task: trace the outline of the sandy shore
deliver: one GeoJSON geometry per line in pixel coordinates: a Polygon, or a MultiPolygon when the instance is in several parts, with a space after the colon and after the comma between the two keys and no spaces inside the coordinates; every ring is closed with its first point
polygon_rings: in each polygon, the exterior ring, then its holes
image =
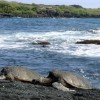
{"type": "Polygon", "coordinates": [[[25,83],[16,81],[12,82],[11,82],[7,80],[0,80],[0,100],[100,100],[100,91],[99,89],[87,90],[82,90],[80,89],[75,91],[77,92],[73,93],[69,92],[65,92],[52,88],[54,87],[39,86],[41,85],[34,85],[30,83],[25,83]]]}

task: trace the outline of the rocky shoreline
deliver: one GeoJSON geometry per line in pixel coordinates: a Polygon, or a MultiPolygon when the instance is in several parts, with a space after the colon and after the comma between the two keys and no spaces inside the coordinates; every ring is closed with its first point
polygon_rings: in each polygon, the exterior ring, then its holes
{"type": "Polygon", "coordinates": [[[84,90],[80,89],[76,89],[76,92],[64,92],[60,90],[58,90],[52,87],[43,86],[39,85],[35,85],[30,83],[25,83],[17,81],[11,82],[8,80],[0,80],[0,100],[100,100],[100,89],[84,90]]]}
{"type": "Polygon", "coordinates": [[[85,8],[79,5],[68,5],[70,6],[64,5],[49,5],[37,4],[31,3],[33,4],[27,4],[16,2],[11,2],[3,0],[1,0],[0,3],[0,18],[13,17],[31,18],[46,18],[44,17],[49,18],[100,18],[100,10],[99,8],[95,9],[91,8],[92,9],[88,8],[85,8]]]}
{"type": "Polygon", "coordinates": [[[68,14],[60,16],[60,13],[59,16],[55,16],[54,14],[49,15],[45,15],[39,14],[33,15],[23,14],[15,15],[11,13],[10,14],[8,13],[0,13],[0,18],[100,18],[100,15],[94,15],[88,16],[90,15],[82,15],[68,14]],[[52,16],[51,17],[51,15],[52,15],[52,16]]]}

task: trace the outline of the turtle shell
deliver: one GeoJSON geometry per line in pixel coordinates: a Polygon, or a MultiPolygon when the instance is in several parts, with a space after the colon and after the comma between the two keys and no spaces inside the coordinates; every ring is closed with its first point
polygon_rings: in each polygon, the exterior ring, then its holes
{"type": "Polygon", "coordinates": [[[4,67],[1,71],[1,75],[5,75],[6,79],[15,80],[25,81],[28,82],[32,82],[33,78],[35,80],[40,80],[41,75],[27,68],[22,67],[18,66],[6,66],[8,67],[4,67]]]}
{"type": "Polygon", "coordinates": [[[49,77],[53,78],[54,81],[54,78],[56,82],[57,81],[61,83],[65,86],[67,86],[67,84],[68,84],[73,87],[77,88],[88,89],[92,89],[92,85],[88,82],[88,80],[81,76],[72,72],[59,70],[53,70],[52,72],[51,70],[49,77]]]}

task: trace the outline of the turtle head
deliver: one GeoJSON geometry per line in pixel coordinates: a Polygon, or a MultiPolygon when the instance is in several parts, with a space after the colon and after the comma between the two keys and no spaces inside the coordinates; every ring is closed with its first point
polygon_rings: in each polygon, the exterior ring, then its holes
{"type": "Polygon", "coordinates": [[[0,77],[2,75],[6,76],[7,74],[7,70],[5,68],[2,68],[1,72],[0,70],[0,77]]]}
{"type": "Polygon", "coordinates": [[[57,70],[52,70],[54,71],[50,71],[48,77],[49,79],[50,77],[53,81],[54,82],[58,81],[58,77],[59,71],[57,70]]]}
{"type": "Polygon", "coordinates": [[[6,79],[4,71],[5,71],[4,68],[0,71],[0,79],[6,79]]]}

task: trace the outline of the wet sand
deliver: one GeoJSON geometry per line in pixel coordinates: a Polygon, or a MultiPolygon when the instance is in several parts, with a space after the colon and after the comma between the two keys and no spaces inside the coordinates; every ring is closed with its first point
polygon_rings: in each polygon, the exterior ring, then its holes
{"type": "Polygon", "coordinates": [[[8,80],[0,80],[0,100],[100,100],[100,89],[96,89],[88,90],[77,89],[76,92],[64,92],[60,90],[58,90],[52,87],[43,86],[39,85],[35,85],[30,83],[25,83],[17,81],[11,82],[8,80]]]}

